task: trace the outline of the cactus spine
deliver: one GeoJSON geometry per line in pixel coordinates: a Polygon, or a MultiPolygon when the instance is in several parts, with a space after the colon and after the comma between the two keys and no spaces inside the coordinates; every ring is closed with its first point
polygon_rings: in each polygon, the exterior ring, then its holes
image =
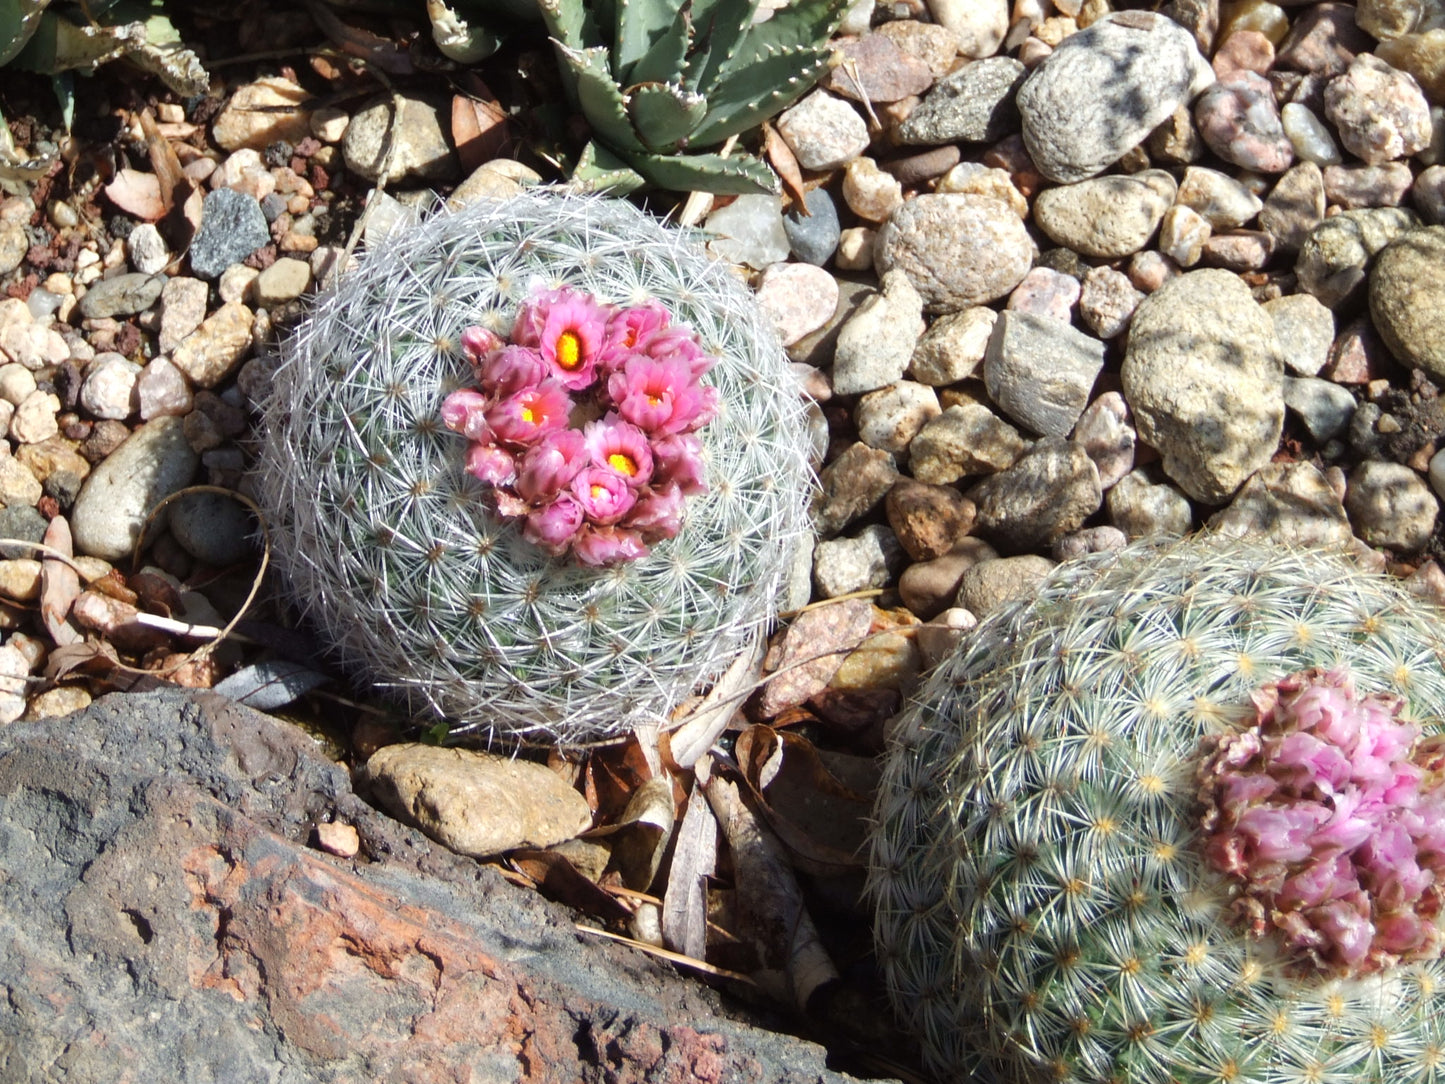
{"type": "Polygon", "coordinates": [[[396,232],[330,291],[288,343],[265,405],[257,483],[279,567],[294,599],[350,669],[407,701],[454,722],[457,730],[562,742],[615,735],[641,722],[661,722],[674,705],[770,623],[782,580],[808,530],[806,508],[811,487],[801,403],[780,347],[745,287],[687,238],[621,201],[537,192],[505,201],[485,201],[396,232]],[[505,336],[518,308],[534,289],[565,284],[615,304],[660,300],[719,360],[706,377],[720,397],[718,415],[701,433],[709,492],[688,501],[681,532],[639,561],[597,570],[550,558],[484,506],[485,487],[464,470],[465,438],[444,429],[438,414],[444,397],[474,379],[459,342],[464,329],[481,324],[505,336]]]}
{"type": "Polygon", "coordinates": [[[1061,567],[1032,598],[984,621],[952,660],[940,666],[902,720],[880,789],[870,855],[876,946],[896,1010],[921,1038],[929,1061],[945,1080],[1261,1084],[1445,1081],[1445,967],[1438,958],[1359,977],[1301,972],[1271,938],[1252,938],[1230,919],[1230,884],[1201,857],[1197,770],[1205,737],[1242,728],[1251,713],[1250,692],[1311,667],[1348,667],[1361,693],[1396,694],[1428,738],[1445,728],[1445,626],[1437,609],[1335,554],[1284,551],[1259,543],[1195,540],[1161,551],[1147,544],[1061,567]]]}

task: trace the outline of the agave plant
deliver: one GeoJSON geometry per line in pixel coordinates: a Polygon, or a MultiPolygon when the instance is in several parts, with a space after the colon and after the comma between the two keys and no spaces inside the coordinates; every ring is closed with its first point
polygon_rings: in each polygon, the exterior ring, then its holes
{"type": "Polygon", "coordinates": [[[778,179],[754,156],[699,153],[757,125],[791,104],[810,88],[829,60],[828,39],[840,20],[846,0],[796,0],[763,21],[757,21],[759,0],[539,0],[543,16],[557,45],[569,94],[592,128],[593,137],[579,159],[573,178],[595,188],[623,192],[648,184],[679,191],[700,190],[721,193],[776,192],[778,179]]]}

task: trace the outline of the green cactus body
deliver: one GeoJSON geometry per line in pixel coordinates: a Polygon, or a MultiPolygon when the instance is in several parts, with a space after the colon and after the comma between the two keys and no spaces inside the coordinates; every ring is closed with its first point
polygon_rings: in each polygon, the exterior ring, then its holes
{"type": "Polygon", "coordinates": [[[679,699],[720,669],[771,621],[781,584],[808,532],[806,506],[811,491],[802,404],[781,349],[746,288],[688,238],[621,201],[538,192],[503,201],[484,201],[394,233],[330,291],[287,344],[263,413],[263,434],[256,480],[276,560],[292,596],[350,669],[466,731],[560,742],[611,736],[641,722],[661,722],[679,699]],[[474,379],[459,343],[464,328],[481,324],[505,336],[520,303],[535,289],[568,285],[615,304],[660,300],[718,361],[704,379],[719,390],[719,413],[701,432],[708,493],[688,500],[680,533],[639,560],[601,570],[547,557],[486,506],[487,488],[464,470],[465,438],[446,430],[437,415],[444,397],[474,379]]]}
{"type": "Polygon", "coordinates": [[[871,856],[876,948],[896,1010],[921,1039],[929,1062],[944,1080],[1126,1082],[1145,1084],[1403,1084],[1445,1080],[1445,968],[1439,960],[1394,965],[1381,973],[1351,978],[1301,972],[1271,938],[1253,938],[1230,920],[1231,886],[1201,857],[1197,771],[1203,739],[1242,726],[1253,689],[1312,667],[1347,667],[1362,693],[1397,694],[1428,737],[1445,727],[1445,625],[1439,610],[1335,554],[1284,551],[1264,544],[1199,539],[1162,550],[1145,545],[1061,567],[1033,598],[989,618],[933,676],[901,722],[879,793],[871,856]]]}
{"type": "Polygon", "coordinates": [[[539,0],[542,14],[557,45],[567,89],[593,129],[594,139],[582,153],[573,179],[603,189],[626,191],[646,183],[669,189],[729,193],[776,192],[778,180],[757,158],[744,154],[727,157],[696,152],[751,129],[788,106],[810,88],[829,62],[828,39],[840,20],[847,0],[798,0],[757,23],[758,0],[539,0]]]}

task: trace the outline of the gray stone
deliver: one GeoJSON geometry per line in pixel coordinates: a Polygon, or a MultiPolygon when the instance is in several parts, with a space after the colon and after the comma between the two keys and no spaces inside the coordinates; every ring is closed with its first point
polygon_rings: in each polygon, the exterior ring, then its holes
{"type": "Polygon", "coordinates": [[[1028,74],[1024,64],[1010,57],[991,57],[966,64],[938,82],[898,128],[897,137],[903,144],[936,145],[958,141],[994,142],[1017,130],[1020,120],[1015,102],[1016,92],[1028,74]]]}
{"type": "Polygon", "coordinates": [[[1311,231],[1302,244],[1295,268],[1300,289],[1314,295],[1326,306],[1335,309],[1365,293],[1367,272],[1377,254],[1391,241],[1419,225],[1419,221],[1412,211],[1400,208],[1375,208],[1344,211],[1325,219],[1311,231]]]}
{"type": "Polygon", "coordinates": [[[0,1078],[13,1082],[216,1081],[290,1084],[350,1080],[469,1080],[476,1084],[506,1084],[531,1076],[560,1081],[594,1080],[601,1063],[619,1080],[692,1079],[698,1063],[717,1079],[842,1084],[855,1078],[827,1069],[824,1049],[749,1022],[746,1010],[679,972],[647,962],[632,949],[576,934],[573,913],[503,879],[495,868],[453,854],[376,810],[354,792],[348,775],[301,729],[208,693],[168,690],[108,696],[70,717],[16,723],[0,728],[0,869],[0,993],[7,1007],[0,1030],[0,1078]],[[357,832],[361,855],[341,858],[316,846],[322,827],[357,832]]]}
{"type": "Polygon", "coordinates": [[[146,311],[160,298],[166,280],[162,276],[133,272],[101,280],[90,286],[77,305],[83,317],[98,319],[130,315],[146,311]]]}
{"type": "Polygon", "coordinates": [[[1026,312],[1004,311],[997,320],[985,355],[984,376],[990,398],[1006,415],[1029,430],[1045,436],[1066,436],[1075,426],[1104,363],[1105,343],[1059,320],[1026,312]]]}
{"type": "Polygon", "coordinates": [[[76,551],[114,561],[130,555],[148,513],[161,499],[190,483],[200,459],[185,439],[182,419],[175,417],[159,417],[140,426],[88,476],[71,512],[71,525],[76,551]]]}
{"type": "Polygon", "coordinates": [[[1391,352],[1405,365],[1422,368],[1437,380],[1445,380],[1445,226],[1426,226],[1406,233],[1392,241],[1381,250],[1369,275],[1369,305],[1376,329],[1391,352]]]}
{"type": "Polygon", "coordinates": [[[1214,75],[1189,32],[1164,16],[1139,10],[1108,15],[1063,41],[1032,73],[1018,93],[1023,139],[1038,170],[1052,181],[1067,183],[1094,176],[1137,146],[1178,108],[1214,82],[1214,75]]]}
{"type": "Polygon", "coordinates": [[[825,188],[819,187],[808,190],[804,198],[804,205],[809,213],[803,216],[795,205],[783,216],[783,225],[794,257],[799,261],[820,266],[826,263],[837,249],[840,233],[840,224],[836,206],[825,188]]]}
{"type": "Polygon", "coordinates": [[[1408,553],[1421,549],[1429,540],[1434,530],[1440,503],[1420,475],[1403,464],[1368,459],[1350,471],[1344,503],[1354,533],[1370,545],[1408,553]]]}
{"type": "Polygon", "coordinates": [[[890,528],[875,524],[863,528],[855,537],[828,540],[817,543],[814,555],[814,582],[822,598],[831,598],[859,591],[884,587],[903,565],[907,557],[890,528]]]}
{"type": "Polygon", "coordinates": [[[1319,470],[1308,462],[1268,463],[1245,483],[1229,506],[1210,519],[1208,527],[1220,534],[1233,537],[1263,538],[1291,547],[1344,545],[1351,541],[1351,527],[1339,496],[1319,470]]]}
{"type": "Polygon", "coordinates": [[[1274,238],[1277,250],[1294,253],[1299,251],[1312,231],[1324,218],[1326,207],[1322,170],[1315,162],[1304,161],[1296,164],[1284,173],[1266,198],[1259,214],[1259,225],[1274,238]]]}
{"type": "Polygon", "coordinates": [[[1224,270],[1194,271],[1168,281],[1141,303],[1131,323],[1122,371],[1123,393],[1134,415],[1141,440],[1160,451],[1165,472],[1193,498],[1215,505],[1226,501],[1248,476],[1270,459],[1277,447],[1284,415],[1282,395],[1283,360],[1271,320],[1238,277],[1224,270]]]}
{"type": "Polygon", "coordinates": [[[1103,496],[1096,467],[1081,444],[1056,437],[1044,437],[1012,465],[972,487],[964,494],[977,505],[976,530],[1006,552],[1019,552],[1043,548],[1082,525],[1102,504],[1103,496]]]}
{"type": "Polygon", "coordinates": [[[203,201],[201,222],[188,252],[193,273],[201,279],[216,279],[228,267],[243,260],[258,248],[270,243],[271,238],[268,224],[257,200],[233,189],[222,187],[208,193],[203,201]]]}
{"type": "Polygon", "coordinates": [[[875,265],[881,275],[896,268],[906,273],[930,312],[949,312],[993,301],[1008,294],[1023,278],[1033,263],[1035,248],[1023,223],[1006,202],[992,197],[966,194],[924,194],[904,202],[880,229],[875,244],[875,265]]]}
{"type": "Polygon", "coordinates": [[[202,492],[187,494],[178,498],[167,507],[169,527],[173,538],[188,553],[204,564],[220,567],[236,564],[250,557],[253,552],[252,536],[256,528],[251,516],[239,502],[222,494],[202,492]]]}
{"type": "Polygon", "coordinates": [[[1136,174],[1098,177],[1044,190],[1034,199],[1034,221],[1053,241],[1081,255],[1109,259],[1128,256],[1144,247],[1156,231],[1165,212],[1175,200],[1176,185],[1170,174],[1161,170],[1146,170],[1136,174]]]}
{"type": "Polygon", "coordinates": [[[1335,320],[1332,311],[1311,294],[1299,292],[1268,300],[1262,304],[1274,324],[1276,335],[1283,351],[1285,363],[1289,370],[1301,376],[1313,377],[1326,365],[1335,336],[1335,320]]]}
{"type": "MultiPolygon", "coordinates": [[[[36,508],[28,504],[13,504],[0,509],[0,538],[11,539],[22,542],[41,542],[49,525],[47,518],[39,513],[36,508]]],[[[0,545],[0,558],[11,560],[34,557],[37,552],[28,546],[0,545]]]]}
{"type": "Polygon", "coordinates": [[[458,174],[458,163],[446,133],[450,125],[442,120],[441,110],[437,104],[420,98],[400,96],[400,111],[395,110],[394,95],[388,94],[364,104],[352,118],[343,140],[342,149],[348,169],[374,184],[380,179],[383,166],[388,165],[386,183],[395,183],[409,177],[431,180],[451,179],[458,174]]]}
{"type": "Polygon", "coordinates": [[[1353,394],[1346,388],[1333,382],[1315,377],[1294,378],[1286,376],[1283,383],[1283,396],[1286,407],[1300,417],[1307,430],[1316,441],[1323,443],[1346,432],[1357,404],[1353,394]]]}
{"type": "Polygon", "coordinates": [[[957,595],[957,605],[981,618],[1008,603],[1032,595],[1039,584],[1055,567],[1054,562],[1042,556],[1030,554],[1012,557],[1004,557],[981,561],[968,568],[961,577],[957,595]]]}
{"type": "Polygon", "coordinates": [[[731,203],[710,213],[703,227],[716,236],[708,244],[709,252],[731,263],[743,264],[758,270],[787,259],[790,247],[782,216],[781,198],[770,194],[756,193],[739,196],[731,203]]]}
{"type": "Polygon", "coordinates": [[[1191,530],[1193,511],[1189,501],[1174,485],[1159,481],[1146,469],[1136,469],[1125,475],[1106,494],[1105,501],[1110,522],[1130,540],[1156,536],[1183,536],[1191,530]]]}
{"type": "Polygon", "coordinates": [[[922,312],[923,302],[904,270],[891,270],[881,276],[882,293],[867,299],[841,329],[837,340],[832,376],[833,391],[840,395],[856,394],[881,388],[898,381],[906,370],[916,345],[925,328],[922,312]]]}
{"type": "Polygon", "coordinates": [[[146,274],[158,274],[170,262],[171,256],[157,228],[151,223],[142,223],[135,228],[126,239],[127,252],[131,265],[135,271],[146,274]]]}
{"type": "Polygon", "coordinates": [[[916,480],[931,484],[948,484],[966,476],[993,473],[1012,465],[1028,447],[1028,442],[1011,426],[981,404],[974,403],[952,406],[924,426],[909,447],[911,473],[916,480]]]}

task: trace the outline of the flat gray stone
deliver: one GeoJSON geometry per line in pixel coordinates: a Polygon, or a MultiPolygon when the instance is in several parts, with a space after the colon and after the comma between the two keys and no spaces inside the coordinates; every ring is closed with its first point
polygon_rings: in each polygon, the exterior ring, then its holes
{"type": "Polygon", "coordinates": [[[230,266],[243,260],[258,248],[271,243],[270,230],[258,201],[251,196],[223,186],[208,193],[203,201],[201,222],[188,252],[193,273],[201,279],[216,279],[230,266]]]}
{"type": "Polygon", "coordinates": [[[147,515],[161,499],[190,483],[200,460],[185,438],[181,417],[158,417],[139,427],[88,476],[69,515],[76,551],[114,561],[130,555],[147,515]]]}
{"type": "Polygon", "coordinates": [[[166,280],[163,276],[134,272],[100,280],[89,287],[77,306],[84,317],[94,319],[131,315],[147,311],[160,297],[166,280]]]}
{"type": "Polygon", "coordinates": [[[1088,402],[1090,392],[1104,363],[1105,343],[1053,317],[1006,310],[998,317],[985,355],[984,378],[990,398],[1008,416],[1035,434],[1064,437],[1073,429],[1088,402]]]}
{"type": "Polygon", "coordinates": [[[1028,73],[1024,65],[1011,57],[990,57],[969,63],[937,82],[897,130],[898,139],[904,144],[934,146],[958,141],[975,142],[994,142],[1019,129],[1019,114],[1014,98],[1028,73]]]}
{"type": "Polygon", "coordinates": [[[1045,437],[1038,441],[1011,466],[973,486],[965,495],[977,505],[976,531],[1007,553],[1043,549],[1064,535],[1079,528],[1102,504],[1103,496],[1096,467],[1081,444],[1056,437],[1045,437]]]}
{"type": "Polygon", "coordinates": [[[950,312],[996,300],[1015,288],[1033,264],[1035,247],[1021,219],[1005,201],[990,196],[959,194],[923,194],[904,202],[880,229],[875,243],[875,266],[881,276],[894,268],[904,271],[931,313],[950,312]]]}

